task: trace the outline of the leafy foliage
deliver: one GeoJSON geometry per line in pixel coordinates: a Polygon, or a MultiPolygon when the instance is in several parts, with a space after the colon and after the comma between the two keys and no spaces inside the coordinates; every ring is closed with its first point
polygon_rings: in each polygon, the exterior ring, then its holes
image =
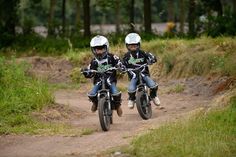
{"type": "Polygon", "coordinates": [[[230,36],[235,36],[236,34],[236,20],[235,15],[234,15],[228,11],[227,13],[222,16],[213,17],[215,16],[213,16],[209,17],[209,23],[211,26],[206,31],[209,36],[216,37],[221,35],[230,36]]]}

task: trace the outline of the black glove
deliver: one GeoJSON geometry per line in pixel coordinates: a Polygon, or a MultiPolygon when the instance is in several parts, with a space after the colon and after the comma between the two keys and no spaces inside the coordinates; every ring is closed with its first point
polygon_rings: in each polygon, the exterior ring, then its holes
{"type": "Polygon", "coordinates": [[[152,60],[152,63],[156,63],[157,61],[157,59],[155,55],[152,60]]]}
{"type": "Polygon", "coordinates": [[[119,70],[123,72],[126,71],[126,67],[120,62],[114,67],[119,68],[119,70]]]}
{"type": "Polygon", "coordinates": [[[81,74],[82,72],[85,77],[89,77],[93,74],[92,73],[89,69],[85,68],[82,68],[81,70],[81,74]]]}
{"type": "Polygon", "coordinates": [[[120,68],[120,69],[122,72],[126,72],[126,68],[123,64],[120,68]]]}
{"type": "Polygon", "coordinates": [[[148,59],[148,64],[150,65],[156,62],[157,62],[157,60],[156,56],[152,55],[151,53],[147,53],[148,59]]]}

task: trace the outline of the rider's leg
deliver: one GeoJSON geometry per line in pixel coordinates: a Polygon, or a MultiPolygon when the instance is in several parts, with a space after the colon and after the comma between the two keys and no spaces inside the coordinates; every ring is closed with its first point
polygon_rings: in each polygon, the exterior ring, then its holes
{"type": "Polygon", "coordinates": [[[92,103],[91,111],[94,112],[97,110],[98,101],[97,98],[97,91],[99,90],[100,86],[101,85],[98,84],[94,85],[94,86],[91,91],[87,94],[90,100],[91,102],[92,100],[93,105],[92,103]]]}
{"type": "Polygon", "coordinates": [[[115,106],[115,107],[117,111],[118,116],[120,116],[121,117],[123,112],[121,108],[121,100],[122,102],[121,97],[121,92],[119,92],[117,88],[115,83],[112,83],[110,86],[110,90],[112,95],[115,106]]]}
{"type": "Polygon", "coordinates": [[[134,108],[135,100],[136,98],[135,97],[137,85],[137,80],[138,82],[137,78],[132,78],[134,79],[131,79],[128,89],[129,99],[128,103],[128,107],[131,109],[134,108]]]}
{"type": "Polygon", "coordinates": [[[160,106],[160,101],[157,95],[158,85],[155,81],[154,81],[148,76],[146,76],[143,78],[146,84],[150,89],[150,97],[153,101],[154,104],[158,106],[160,106]]]}

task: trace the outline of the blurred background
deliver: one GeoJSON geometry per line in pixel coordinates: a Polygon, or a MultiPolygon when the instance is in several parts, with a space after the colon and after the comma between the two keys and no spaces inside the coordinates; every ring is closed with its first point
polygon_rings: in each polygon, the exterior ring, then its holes
{"type": "Polygon", "coordinates": [[[236,32],[236,0],[6,0],[0,0],[0,48],[12,47],[25,47],[34,45],[40,42],[53,43],[53,41],[59,41],[61,46],[53,44],[56,48],[64,45],[68,45],[68,38],[75,48],[87,47],[91,36],[97,34],[105,34],[110,37],[111,43],[117,44],[122,41],[125,35],[130,32],[137,32],[141,34],[144,40],[149,40],[155,38],[170,38],[174,37],[191,38],[202,36],[202,35],[214,37],[221,36],[235,36],[236,32]]]}

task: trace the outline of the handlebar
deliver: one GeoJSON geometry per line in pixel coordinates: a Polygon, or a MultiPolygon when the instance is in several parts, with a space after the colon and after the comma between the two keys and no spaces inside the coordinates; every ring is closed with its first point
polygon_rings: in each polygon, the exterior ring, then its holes
{"type": "Polygon", "coordinates": [[[146,64],[144,64],[138,67],[134,68],[129,68],[125,70],[127,71],[137,71],[144,67],[148,66],[147,62],[146,64]]]}
{"type": "Polygon", "coordinates": [[[117,70],[120,68],[112,67],[110,68],[109,68],[103,71],[94,70],[92,69],[86,70],[80,73],[87,72],[100,73],[101,74],[107,72],[111,70],[117,70]]]}

